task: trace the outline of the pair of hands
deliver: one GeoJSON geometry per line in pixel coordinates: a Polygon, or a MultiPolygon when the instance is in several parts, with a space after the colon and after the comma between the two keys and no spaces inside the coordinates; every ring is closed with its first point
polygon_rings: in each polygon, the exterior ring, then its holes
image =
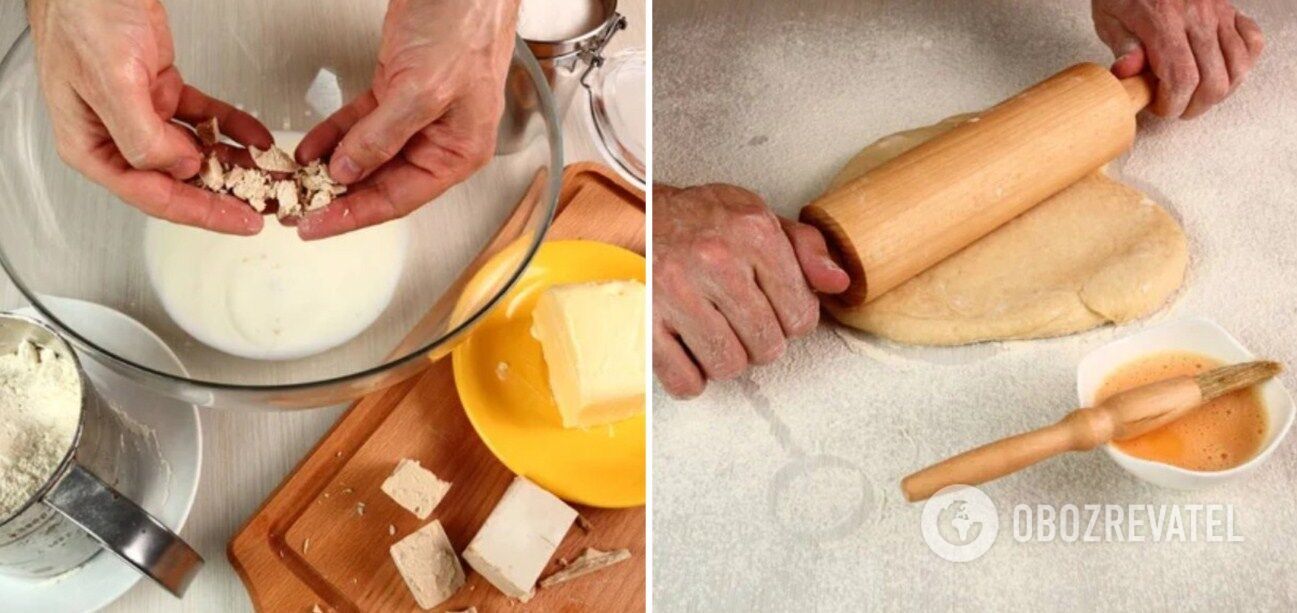
{"type": "MultiPolygon", "coordinates": [[[[212,193],[184,182],[198,174],[203,157],[191,126],[216,116],[223,133],[242,146],[270,147],[271,132],[254,117],[185,83],[174,63],[174,47],[165,10],[159,0],[31,0],[28,13],[36,45],[41,85],[50,112],[58,153],[68,164],[148,215],[226,233],[252,235],[263,229],[263,217],[234,197],[212,193]]],[[[351,189],[334,203],[299,220],[298,231],[303,239],[324,238],[404,216],[472,174],[491,158],[503,103],[504,81],[512,53],[518,0],[391,0],[384,22],[377,69],[370,89],[309,131],[294,154],[300,163],[328,156],[330,175],[351,189]]]]}
{"type": "MultiPolygon", "coordinates": [[[[701,394],[708,379],[725,380],[735,378],[750,366],[771,362],[783,352],[788,340],[810,333],[818,321],[819,305],[813,293],[839,294],[849,284],[846,274],[828,256],[823,238],[814,228],[774,217],[758,196],[740,188],[723,185],[709,185],[682,190],[657,186],[654,199],[654,231],[653,366],[665,390],[678,398],[701,394]]],[[[1196,118],[1235,90],[1255,63],[1265,44],[1259,27],[1225,0],[1092,0],[1095,29],[1117,58],[1111,70],[1121,79],[1150,71],[1159,84],[1150,110],[1163,117],[1196,118]]]]}

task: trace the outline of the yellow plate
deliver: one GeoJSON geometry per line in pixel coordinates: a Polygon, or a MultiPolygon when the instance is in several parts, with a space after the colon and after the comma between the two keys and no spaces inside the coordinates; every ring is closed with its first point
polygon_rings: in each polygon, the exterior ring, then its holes
{"type": "MultiPolygon", "coordinates": [[[[606,243],[572,240],[545,242],[517,284],[453,351],[453,369],[459,395],[471,423],[488,448],[510,469],[568,501],[597,507],[616,508],[639,506],[645,504],[645,415],[609,425],[587,429],[564,429],[551,393],[540,344],[530,335],[532,310],[541,293],[551,285],[604,280],[645,280],[645,258],[632,252],[606,243]]],[[[490,264],[478,276],[491,277],[490,264]]]]}

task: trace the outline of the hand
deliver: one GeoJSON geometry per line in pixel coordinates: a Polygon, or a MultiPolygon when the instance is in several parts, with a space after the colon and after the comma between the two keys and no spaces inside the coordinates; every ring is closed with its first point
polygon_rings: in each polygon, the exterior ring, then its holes
{"type": "Polygon", "coordinates": [[[1151,109],[1155,114],[1165,117],[1194,118],[1230,95],[1245,78],[1264,48],[1264,37],[1254,20],[1238,12],[1228,0],[1093,0],[1092,7],[1096,31],[1117,57],[1111,71],[1118,77],[1127,78],[1150,68],[1158,83],[1151,109]]]}
{"type": "Polygon", "coordinates": [[[767,364],[782,355],[788,339],[804,336],[816,328],[820,307],[814,292],[839,293],[847,289],[849,277],[830,257],[823,237],[814,227],[776,217],[756,194],[734,186],[717,184],[681,189],[655,185],[653,208],[653,368],[666,391],[676,397],[689,397],[702,393],[707,379],[728,380],[740,375],[751,364],[767,364]]]}
{"type": "Polygon", "coordinates": [[[174,50],[164,8],[157,0],[103,0],[92,2],[65,0],[31,0],[28,11],[36,47],[40,80],[61,159],[146,214],[175,222],[233,234],[256,234],[263,226],[262,217],[242,202],[230,196],[217,195],[184,182],[198,173],[202,159],[194,134],[172,120],[195,124],[215,115],[225,133],[242,144],[268,147],[273,140],[268,130],[253,117],[186,85],[173,64],[174,50]]]}
{"type": "Polygon", "coordinates": [[[405,216],[472,174],[491,159],[504,102],[504,83],[514,45],[518,0],[392,0],[385,18],[373,87],[306,134],[295,154],[298,161],[304,163],[330,154],[329,172],[335,180],[354,187],[329,206],[306,216],[298,224],[299,236],[307,240],[328,237],[405,216]]]}

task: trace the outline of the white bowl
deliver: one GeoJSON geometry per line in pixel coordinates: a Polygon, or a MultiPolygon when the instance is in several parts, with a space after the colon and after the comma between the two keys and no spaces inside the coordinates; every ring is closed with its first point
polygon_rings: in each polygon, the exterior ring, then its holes
{"type": "MultiPolygon", "coordinates": [[[[1092,406],[1096,392],[1108,376],[1118,367],[1149,354],[1164,351],[1185,351],[1209,356],[1228,364],[1256,360],[1255,356],[1220,326],[1205,318],[1191,318],[1154,327],[1135,335],[1112,342],[1088,354],[1079,364],[1077,376],[1078,395],[1081,406],[1092,406]]],[[[1292,397],[1277,377],[1258,387],[1268,418],[1266,439],[1259,453],[1243,464],[1224,471],[1196,471],[1134,457],[1109,444],[1104,446],[1105,451],[1116,463],[1138,478],[1163,487],[1185,490],[1198,489],[1238,479],[1251,473],[1270,456],[1287,435],[1297,414],[1292,397]]]]}

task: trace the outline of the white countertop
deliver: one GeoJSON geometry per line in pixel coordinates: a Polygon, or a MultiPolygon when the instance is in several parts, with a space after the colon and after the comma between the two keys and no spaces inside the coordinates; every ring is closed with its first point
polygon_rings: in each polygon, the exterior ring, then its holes
{"type": "MultiPolygon", "coordinates": [[[[713,384],[700,399],[679,403],[654,390],[654,603],[662,611],[839,610],[1291,609],[1297,598],[1297,447],[1290,438],[1250,479],[1205,491],[1176,493],[1137,482],[1099,452],[1063,457],[983,488],[999,508],[1000,537],[984,557],[965,564],[948,563],[931,552],[920,537],[920,506],[904,503],[898,485],[904,475],[968,447],[1056,420],[1074,406],[1076,364],[1088,350],[1161,320],[1198,315],[1213,318],[1258,354],[1297,365],[1297,191],[1297,17],[1289,1],[1238,1],[1261,25],[1270,43],[1259,66],[1231,101],[1192,122],[1144,121],[1132,153],[1115,165],[1117,174],[1143,189],[1180,219],[1191,242],[1187,283],[1172,305],[1150,320],[1061,339],[925,351],[898,348],[827,325],[791,347],[783,359],[737,382],[713,384]],[[1240,543],[1018,543],[1010,533],[1011,507],[1020,503],[1232,504],[1240,543]]],[[[787,216],[815,196],[848,157],[880,136],[990,105],[1075,62],[1109,62],[1111,56],[1093,34],[1088,2],[799,0],[795,1],[655,0],[654,180],[676,185],[727,180],[754,189],[787,216]]],[[[1291,371],[1281,378],[1291,390],[1297,379],[1291,371]]]]}
{"type": "MultiPolygon", "coordinates": [[[[340,407],[307,412],[264,414],[240,414],[206,410],[201,415],[203,431],[203,471],[198,496],[191,516],[182,534],[204,557],[208,563],[180,602],[145,580],[106,610],[139,612],[158,611],[239,611],[252,609],[244,588],[225,556],[226,545],[235,532],[328,429],[344,409],[340,407]]],[[[568,163],[583,160],[602,160],[585,126],[586,103],[580,95],[564,122],[565,158],[568,163]]],[[[612,52],[628,47],[645,47],[644,0],[620,0],[619,11],[628,17],[630,27],[615,38],[608,51],[612,52]]],[[[6,2],[0,5],[0,49],[7,49],[26,24],[21,2],[6,2]]],[[[15,308],[25,303],[8,280],[0,277],[0,311],[15,308]]]]}

